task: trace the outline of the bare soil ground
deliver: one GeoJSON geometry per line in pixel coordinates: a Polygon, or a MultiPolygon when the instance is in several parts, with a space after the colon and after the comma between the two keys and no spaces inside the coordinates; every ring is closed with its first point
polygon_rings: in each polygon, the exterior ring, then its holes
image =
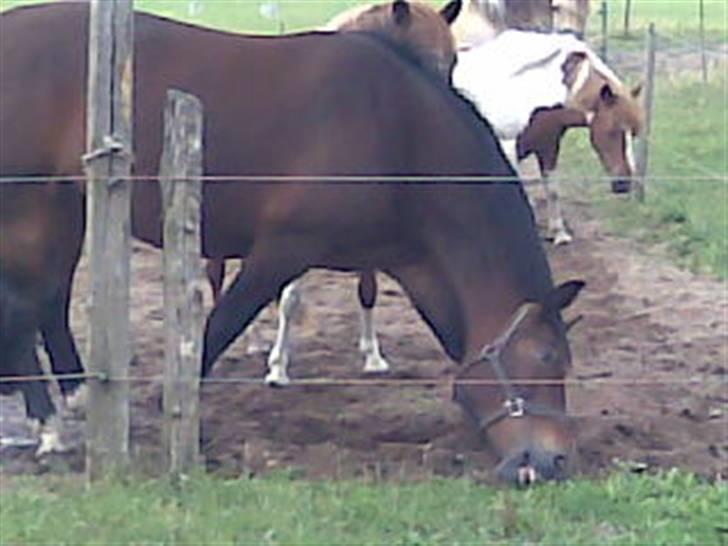
{"type": "MultiPolygon", "coordinates": [[[[589,284],[569,314],[583,313],[585,318],[570,334],[575,361],[571,377],[585,380],[568,388],[569,409],[578,423],[582,472],[593,475],[621,461],[639,468],[678,467],[711,477],[727,476],[728,448],[726,371],[728,352],[728,301],[725,284],[686,272],[634,243],[608,234],[585,204],[571,201],[565,210],[577,237],[571,246],[549,249],[556,280],[583,278],[589,284]]],[[[232,476],[286,469],[311,477],[371,476],[416,478],[434,474],[483,476],[492,458],[463,420],[446,387],[296,386],[280,389],[238,384],[208,384],[203,387],[203,451],[209,468],[232,476]]],[[[304,312],[294,329],[295,351],[291,372],[294,377],[361,377],[362,360],[357,349],[359,322],[354,279],[350,276],[319,271],[308,274],[303,287],[304,312]]],[[[383,350],[393,366],[392,376],[398,378],[447,378],[455,370],[395,283],[382,281],[376,316],[383,350]]],[[[132,318],[136,364],[133,375],[159,376],[163,363],[161,260],[158,251],[136,244],[134,253],[132,318]]],[[[32,447],[21,445],[31,438],[18,397],[0,397],[0,468],[5,472],[43,472],[53,468],[81,470],[83,463],[83,421],[67,416],[65,436],[70,452],[40,461],[34,460],[32,447]]],[[[158,469],[161,419],[156,404],[159,382],[132,384],[132,439],[136,465],[151,471],[158,469]]],[[[243,337],[218,361],[213,378],[263,377],[265,367],[264,354],[247,355],[243,337]]],[[[72,323],[82,349],[86,343],[84,300],[87,275],[85,260],[78,274],[72,323]]],[[[256,322],[267,338],[272,338],[274,315],[267,309],[256,322]]]]}

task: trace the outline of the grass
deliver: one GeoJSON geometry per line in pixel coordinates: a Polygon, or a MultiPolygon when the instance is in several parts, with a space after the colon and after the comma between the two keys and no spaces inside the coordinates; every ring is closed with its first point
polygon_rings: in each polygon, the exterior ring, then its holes
{"type": "MultiPolygon", "coordinates": [[[[651,22],[655,23],[658,32],[681,38],[697,39],[699,35],[699,0],[631,0],[632,6],[630,14],[630,34],[638,37],[651,22]]],[[[706,37],[709,41],[728,40],[728,6],[724,0],[704,0],[705,25],[706,37]]],[[[610,36],[619,37],[624,35],[624,20],[626,0],[608,0],[608,31],[610,36]]],[[[591,0],[591,15],[589,23],[590,33],[595,36],[600,35],[602,22],[600,11],[602,3],[598,0],[591,0]]]]}
{"type": "Polygon", "coordinates": [[[35,478],[5,478],[0,489],[0,543],[107,544],[153,543],[164,544],[389,544],[409,545],[440,544],[632,544],[637,545],[718,544],[726,531],[724,517],[728,508],[725,486],[707,484],[690,475],[672,471],[653,478],[619,473],[601,482],[581,481],[542,486],[526,491],[486,488],[464,480],[437,480],[411,484],[292,480],[284,475],[260,480],[228,480],[202,475],[191,478],[176,488],[164,480],[108,482],[88,490],[72,477],[35,478]]]}

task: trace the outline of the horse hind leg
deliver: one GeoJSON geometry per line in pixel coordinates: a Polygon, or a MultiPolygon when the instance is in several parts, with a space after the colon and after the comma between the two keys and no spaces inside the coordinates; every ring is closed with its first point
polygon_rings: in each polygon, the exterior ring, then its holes
{"type": "MultiPolygon", "coordinates": [[[[46,314],[40,328],[46,351],[49,357],[53,373],[60,375],[68,374],[79,375],[85,373],[69,324],[69,310],[71,287],[71,280],[59,290],[58,294],[49,303],[46,314]]],[[[87,396],[87,391],[83,377],[76,377],[65,379],[61,377],[58,382],[67,407],[72,410],[80,410],[85,407],[87,396]]]]}
{"type": "Polygon", "coordinates": [[[296,259],[296,245],[291,245],[291,252],[280,251],[285,246],[279,243],[271,243],[267,248],[275,249],[274,253],[254,252],[246,263],[246,267],[238,275],[209,315],[206,326],[202,374],[207,375],[218,357],[242,332],[245,328],[266,305],[277,296],[280,289],[305,272],[306,267],[302,261],[296,259]]]}
{"type": "Polygon", "coordinates": [[[361,333],[359,343],[359,348],[365,359],[365,363],[363,369],[364,373],[379,373],[389,371],[390,367],[389,364],[381,354],[375,327],[374,324],[374,307],[376,300],[377,290],[376,273],[373,271],[365,271],[360,274],[359,280],[358,291],[359,301],[361,305],[361,333]]]}
{"type": "Polygon", "coordinates": [[[273,386],[284,386],[290,384],[290,379],[287,372],[290,361],[290,327],[294,316],[300,305],[299,281],[292,281],[282,290],[278,305],[278,326],[276,339],[267,361],[268,372],[264,380],[266,384],[273,386]]]}
{"type": "MultiPolygon", "coordinates": [[[[36,453],[37,457],[54,452],[61,452],[66,450],[61,440],[61,422],[49,393],[48,384],[45,380],[27,380],[19,383],[17,388],[22,394],[26,410],[26,415],[31,423],[31,427],[39,438],[39,444],[36,453]]],[[[33,342],[23,343],[23,351],[19,356],[20,367],[25,375],[34,376],[39,376],[43,373],[36,354],[36,350],[33,342]]]]}

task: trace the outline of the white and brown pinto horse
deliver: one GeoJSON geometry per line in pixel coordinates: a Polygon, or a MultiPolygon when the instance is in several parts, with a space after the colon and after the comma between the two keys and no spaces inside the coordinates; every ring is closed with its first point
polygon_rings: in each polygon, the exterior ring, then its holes
{"type": "Polygon", "coordinates": [[[612,180],[612,192],[620,193],[629,191],[635,171],[632,150],[633,137],[639,135],[643,122],[642,106],[639,100],[640,86],[629,90],[586,44],[570,34],[506,30],[493,39],[459,52],[453,84],[477,105],[482,114],[490,121],[515,165],[531,154],[536,154],[548,204],[548,232],[556,244],[568,243],[573,239],[566,227],[561,210],[556,182],[551,176],[557,165],[560,141],[565,131],[571,127],[588,127],[592,146],[612,180]]]}

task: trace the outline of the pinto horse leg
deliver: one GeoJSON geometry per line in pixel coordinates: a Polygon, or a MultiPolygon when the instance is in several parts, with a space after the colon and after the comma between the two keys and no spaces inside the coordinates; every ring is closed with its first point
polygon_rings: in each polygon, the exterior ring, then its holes
{"type": "Polygon", "coordinates": [[[279,243],[272,243],[265,247],[277,249],[274,254],[253,253],[247,261],[245,267],[238,275],[209,315],[205,330],[202,373],[203,377],[208,374],[217,358],[242,332],[245,328],[265,306],[277,296],[281,288],[305,272],[306,266],[294,259],[295,251],[286,252],[279,243]]]}
{"type": "Polygon", "coordinates": [[[278,306],[278,328],[275,342],[268,359],[268,372],[264,380],[266,384],[273,386],[284,386],[290,383],[290,379],[287,373],[288,366],[290,361],[290,327],[293,316],[300,304],[300,298],[297,281],[293,281],[286,286],[281,293],[278,306]]]}
{"type": "MultiPolygon", "coordinates": [[[[59,291],[50,303],[43,321],[40,326],[45,348],[50,360],[52,370],[54,374],[82,374],[84,370],[69,324],[69,309],[72,284],[70,280],[59,291]]],[[[58,383],[68,408],[73,409],[84,408],[87,394],[83,378],[72,378],[70,379],[60,379],[58,383]]]]}
{"type": "Polygon", "coordinates": [[[554,245],[568,244],[574,239],[566,227],[563,217],[559,198],[558,179],[552,178],[550,172],[544,170],[541,174],[541,178],[547,201],[548,227],[548,236],[553,239],[554,245]]]}
{"type": "Polygon", "coordinates": [[[363,371],[368,373],[387,372],[391,367],[381,354],[374,324],[373,309],[376,301],[377,289],[376,272],[370,270],[361,272],[359,277],[358,294],[361,307],[361,334],[359,344],[359,348],[365,359],[363,371]]]}

